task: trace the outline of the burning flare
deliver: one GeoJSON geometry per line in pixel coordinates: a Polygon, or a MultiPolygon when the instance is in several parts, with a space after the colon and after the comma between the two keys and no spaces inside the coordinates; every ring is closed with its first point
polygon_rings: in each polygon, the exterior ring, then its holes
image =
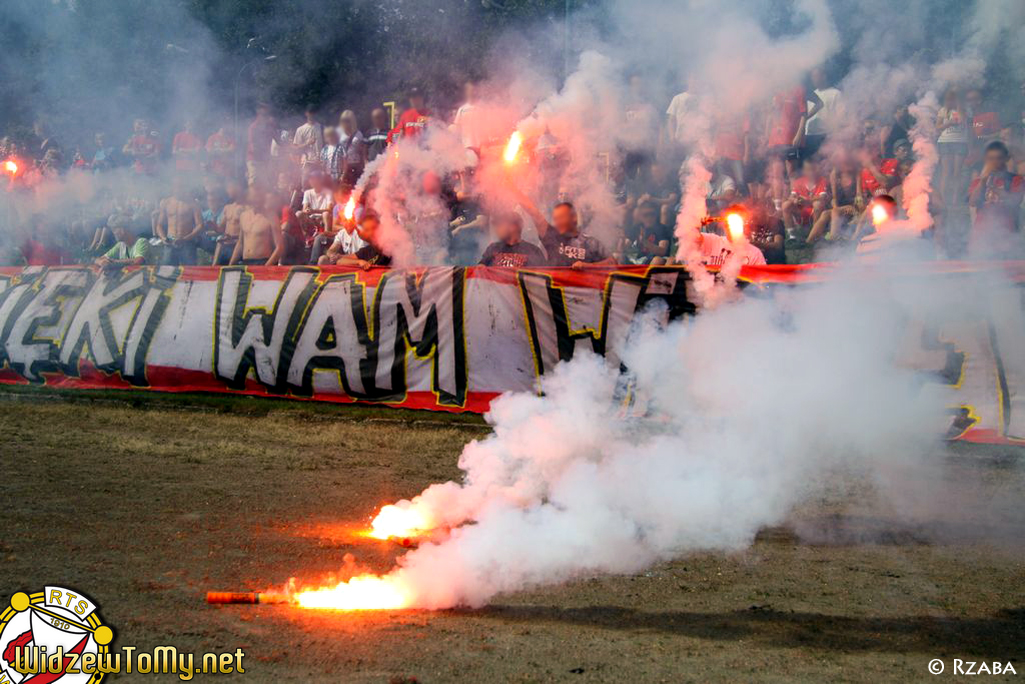
{"type": "Polygon", "coordinates": [[[505,149],[503,156],[503,158],[506,164],[514,164],[517,159],[522,142],[522,134],[518,131],[514,131],[510,137],[505,149]]]}
{"type": "Polygon", "coordinates": [[[890,219],[889,211],[887,209],[882,203],[876,203],[872,205],[871,213],[871,217],[873,225],[878,227],[885,222],[890,219]]]}
{"type": "Polygon", "coordinates": [[[725,218],[729,239],[734,242],[742,240],[744,236],[744,217],[738,211],[728,212],[725,218]]]}
{"type": "Polygon", "coordinates": [[[346,582],[342,582],[333,587],[326,587],[298,592],[295,596],[295,602],[300,608],[315,609],[346,610],[375,610],[398,609],[408,607],[412,604],[412,593],[393,575],[379,576],[367,574],[355,576],[346,582]]]}
{"type": "Polygon", "coordinates": [[[12,176],[16,175],[19,168],[17,162],[12,159],[9,159],[4,162],[4,171],[12,176]]]}
{"type": "Polygon", "coordinates": [[[432,520],[421,510],[413,507],[401,507],[394,505],[384,505],[371,524],[371,530],[368,535],[377,539],[406,538],[419,536],[432,530],[435,526],[432,520]]]}
{"type": "Polygon", "coordinates": [[[355,206],[356,200],[355,193],[352,193],[349,198],[343,209],[343,215],[346,221],[351,221],[353,218],[355,210],[355,206]]]}

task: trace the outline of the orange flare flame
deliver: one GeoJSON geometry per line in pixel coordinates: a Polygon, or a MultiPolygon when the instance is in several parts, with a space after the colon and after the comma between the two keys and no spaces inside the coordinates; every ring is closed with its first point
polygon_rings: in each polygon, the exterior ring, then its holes
{"type": "Polygon", "coordinates": [[[881,203],[877,203],[872,206],[871,215],[872,222],[874,226],[879,226],[890,218],[889,213],[886,208],[881,203]]]}
{"type": "Polygon", "coordinates": [[[9,159],[4,162],[4,171],[13,176],[18,172],[18,164],[13,160],[9,159]]]}
{"type": "Polygon", "coordinates": [[[406,608],[410,606],[412,598],[407,588],[395,578],[391,576],[379,576],[367,574],[355,576],[347,582],[342,582],[335,586],[303,591],[296,594],[295,599],[299,607],[309,609],[352,610],[380,610],[406,608]]]}
{"type": "Polygon", "coordinates": [[[343,214],[345,220],[350,221],[352,220],[354,215],[356,198],[355,199],[355,194],[351,194],[347,202],[344,207],[343,214]]]}
{"type": "Polygon", "coordinates": [[[379,539],[402,538],[415,537],[431,530],[434,526],[433,522],[420,510],[412,507],[401,508],[395,505],[387,505],[382,507],[378,514],[372,522],[369,536],[379,539]]]}
{"type": "Polygon", "coordinates": [[[726,215],[725,219],[730,240],[735,241],[741,240],[744,235],[744,217],[739,213],[735,212],[731,212],[726,215]]]}
{"type": "Polygon", "coordinates": [[[510,137],[504,152],[503,157],[506,164],[513,164],[517,159],[522,142],[522,136],[519,131],[514,131],[510,137]]]}

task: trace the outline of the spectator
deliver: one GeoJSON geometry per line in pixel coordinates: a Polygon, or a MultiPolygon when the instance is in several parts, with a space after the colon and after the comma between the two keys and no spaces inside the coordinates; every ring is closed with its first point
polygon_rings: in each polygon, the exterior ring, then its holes
{"type": "Polygon", "coordinates": [[[138,237],[133,233],[124,217],[119,217],[111,227],[116,243],[103,255],[96,259],[95,264],[103,268],[143,265],[146,261],[149,253],[149,241],[143,237],[138,237]]]}
{"type": "Polygon", "coordinates": [[[664,163],[657,161],[651,164],[645,177],[636,181],[633,189],[629,190],[626,205],[628,216],[636,206],[646,201],[653,201],[659,205],[659,216],[660,222],[666,225],[672,225],[680,195],[679,177],[664,163]]]}
{"type": "Polygon", "coordinates": [[[938,131],[937,146],[940,159],[939,190],[939,199],[946,204],[960,180],[961,169],[968,152],[968,132],[965,117],[957,89],[950,89],[944,94],[943,105],[937,112],[936,127],[938,131]]]}
{"type": "Polygon", "coordinates": [[[389,130],[387,113],[383,108],[377,107],[371,113],[371,117],[372,127],[365,136],[364,141],[367,148],[366,153],[366,158],[368,162],[374,161],[385,149],[388,143],[389,130]]]}
{"type": "Polygon", "coordinates": [[[641,203],[637,210],[638,222],[633,225],[626,231],[624,247],[622,251],[624,258],[632,263],[649,263],[654,257],[664,257],[668,256],[673,233],[671,228],[660,221],[659,210],[659,205],[651,199],[641,203]]]}
{"type": "Polygon", "coordinates": [[[172,142],[172,155],[175,161],[176,171],[180,173],[192,173],[198,171],[200,166],[200,154],[203,148],[203,142],[193,133],[193,124],[192,120],[186,120],[183,130],[175,135],[172,142]]]}
{"type": "Polygon", "coordinates": [[[744,205],[746,209],[745,231],[751,244],[763,254],[766,264],[782,264],[786,263],[784,244],[784,227],[783,222],[775,211],[771,201],[762,200],[750,200],[744,205]]]}
{"type": "Polygon", "coordinates": [[[341,183],[349,187],[354,187],[362,174],[366,159],[366,144],[362,133],[359,129],[355,113],[351,110],[345,110],[340,117],[339,149],[341,149],[342,163],[341,183]]]}
{"type": "Polygon", "coordinates": [[[324,131],[325,139],[325,143],[320,153],[321,166],[324,172],[328,174],[334,184],[341,182],[344,165],[344,151],[339,144],[339,134],[336,128],[329,128],[324,131]]]}
{"type": "Polygon", "coordinates": [[[177,175],[173,181],[172,195],[162,200],[155,228],[156,235],[165,243],[163,264],[168,265],[195,265],[197,258],[197,244],[198,238],[203,229],[203,222],[199,205],[188,191],[184,178],[177,175]]]}
{"type": "Polygon", "coordinates": [[[114,148],[106,143],[105,133],[97,132],[94,137],[94,142],[95,150],[90,165],[94,172],[100,172],[110,170],[114,164],[114,148]]]}
{"type": "Polygon", "coordinates": [[[969,188],[968,203],[974,213],[969,244],[969,254],[974,257],[1009,259],[1022,258],[1023,247],[1019,218],[1025,187],[1022,176],[1014,174],[1007,170],[1009,151],[1004,142],[992,141],[985,149],[983,167],[979,177],[973,180],[969,188]]]}
{"type": "Polygon", "coordinates": [[[278,213],[281,202],[275,192],[264,192],[251,185],[248,191],[248,201],[251,207],[242,214],[239,238],[236,244],[229,265],[241,264],[248,266],[274,266],[280,263],[286,251],[285,239],[278,213]]]}
{"type": "Polygon", "coordinates": [[[690,92],[689,83],[685,83],[682,91],[673,97],[667,109],[666,114],[665,128],[663,136],[663,146],[668,150],[674,161],[679,161],[685,156],[689,147],[696,138],[696,132],[690,129],[694,122],[689,120],[696,110],[696,101],[690,92]]]}
{"type": "Polygon", "coordinates": [[[831,209],[829,213],[824,212],[813,226],[807,240],[810,245],[822,237],[830,241],[844,241],[850,238],[853,232],[851,228],[860,216],[865,207],[861,184],[861,175],[857,167],[848,159],[842,159],[830,173],[830,187],[831,209]]]}
{"type": "Polygon", "coordinates": [[[225,119],[217,131],[208,137],[205,147],[210,171],[219,177],[228,177],[234,175],[233,165],[234,161],[235,141],[227,132],[227,119],[225,119]]]}
{"type": "Polygon", "coordinates": [[[154,133],[150,131],[146,119],[135,119],[133,126],[133,135],[126,143],[122,149],[123,154],[132,160],[135,173],[143,175],[151,175],[155,174],[160,151],[160,145],[154,133]]]}
{"type": "Polygon", "coordinates": [[[498,215],[493,222],[496,241],[488,245],[484,250],[479,263],[483,266],[514,269],[543,267],[546,263],[546,255],[536,246],[522,240],[523,220],[517,212],[505,212],[498,215]]]}
{"type": "Polygon", "coordinates": [[[781,213],[788,237],[793,238],[798,237],[798,232],[803,228],[804,238],[818,220],[826,208],[828,200],[828,180],[820,174],[818,165],[813,159],[806,159],[802,165],[802,175],[792,180],[790,198],[783,204],[781,213]]]}
{"type": "Polygon", "coordinates": [[[891,122],[884,127],[881,135],[883,142],[883,148],[882,153],[884,157],[896,157],[895,150],[895,145],[898,141],[905,140],[910,140],[910,132],[914,123],[910,115],[906,106],[902,106],[895,109],[891,122]]]}
{"type": "Polygon", "coordinates": [[[305,123],[299,126],[296,130],[291,143],[300,158],[300,166],[307,175],[310,168],[319,162],[321,149],[324,145],[324,127],[316,119],[315,109],[311,106],[307,106],[304,111],[305,123]]]}
{"type": "Polygon", "coordinates": [[[982,165],[985,146],[997,138],[1000,131],[1000,123],[997,113],[988,109],[984,103],[981,90],[974,88],[966,91],[965,96],[965,113],[966,121],[970,123],[969,132],[969,154],[964,164],[972,168],[978,168],[982,165]]]}
{"type": "Polygon", "coordinates": [[[303,193],[302,207],[295,215],[299,222],[300,232],[305,243],[309,244],[314,251],[311,255],[314,261],[319,254],[325,241],[329,242],[334,236],[332,230],[332,211],[334,204],[334,192],[327,176],[319,169],[310,174],[310,187],[303,193]]]}
{"type": "Polygon", "coordinates": [[[230,179],[227,184],[228,203],[223,207],[218,225],[219,236],[213,258],[213,265],[226,265],[229,261],[241,231],[241,216],[248,208],[245,202],[245,195],[241,184],[238,180],[230,179]]]}
{"type": "Polygon", "coordinates": [[[822,104],[817,110],[814,106],[814,101],[810,101],[809,115],[805,124],[805,134],[803,147],[801,155],[803,160],[813,156],[819,151],[828,134],[832,133],[841,113],[841,92],[829,83],[825,70],[821,67],[816,67],[811,72],[810,77],[813,88],[813,93],[822,104]]]}
{"type": "Polygon", "coordinates": [[[354,255],[367,244],[363,240],[356,229],[355,215],[352,219],[346,219],[344,215],[344,208],[348,201],[346,188],[338,187],[335,193],[335,204],[333,212],[332,227],[335,231],[333,240],[326,253],[316,258],[316,263],[323,265],[336,265],[341,257],[354,255]]]}
{"type": "Polygon", "coordinates": [[[883,159],[877,146],[869,144],[859,152],[862,166],[861,175],[861,186],[866,202],[876,195],[887,193],[899,182],[899,160],[894,158],[883,159]]]}
{"type": "Polygon", "coordinates": [[[366,244],[351,255],[341,256],[336,263],[340,265],[350,265],[357,266],[363,270],[367,270],[373,267],[390,267],[392,258],[382,250],[378,231],[380,223],[379,217],[374,213],[369,211],[364,213],[359,223],[358,231],[360,239],[366,244]]]}
{"type": "Polygon", "coordinates": [[[720,164],[712,164],[712,176],[707,184],[706,193],[706,201],[708,213],[717,214],[724,208],[734,203],[737,196],[737,188],[733,179],[722,171],[720,164]]]}
{"type": "Polygon", "coordinates": [[[271,158],[271,146],[275,139],[275,126],[271,114],[269,106],[265,104],[258,104],[256,111],[256,117],[248,128],[247,137],[246,163],[247,179],[249,185],[266,184],[269,180],[269,165],[271,158]]]}
{"type": "Polygon", "coordinates": [[[644,82],[638,74],[630,76],[628,93],[624,115],[624,125],[620,135],[623,147],[623,166],[627,179],[634,178],[653,161],[658,143],[659,126],[657,110],[651,104],[644,88],[644,82]]]}
{"type": "MultiPolygon", "coordinates": [[[[766,265],[766,260],[762,252],[747,239],[735,240],[712,233],[700,232],[698,239],[703,264],[710,267],[717,268],[723,267],[734,253],[738,253],[742,265],[766,265]]],[[[745,220],[745,234],[750,230],[745,220]]]]}
{"type": "Polygon", "coordinates": [[[401,115],[394,130],[390,133],[390,141],[395,140],[396,136],[413,139],[423,133],[429,122],[431,114],[427,107],[424,94],[417,88],[413,88],[408,96],[409,106],[401,115]]]}
{"type": "Polygon", "coordinates": [[[817,114],[824,104],[814,91],[808,93],[803,86],[798,85],[775,94],[766,119],[766,135],[767,153],[769,157],[768,172],[772,197],[778,209],[781,207],[784,194],[784,163],[795,162],[800,159],[800,149],[803,145],[805,125],[808,118],[817,114]],[[812,103],[811,109],[806,106],[808,102],[812,103]]]}
{"type": "Polygon", "coordinates": [[[464,147],[473,150],[479,155],[481,147],[486,138],[485,129],[485,112],[477,102],[477,84],[471,80],[464,83],[464,102],[456,111],[453,122],[453,129],[460,138],[464,147]]]}
{"type": "Polygon", "coordinates": [[[580,268],[589,264],[613,264],[614,260],[604,245],[595,238],[580,231],[578,223],[578,214],[573,204],[567,201],[561,201],[555,205],[552,216],[554,225],[550,224],[534,203],[518,189],[513,190],[519,203],[532,219],[538,232],[542,245],[545,249],[549,266],[580,268]]]}

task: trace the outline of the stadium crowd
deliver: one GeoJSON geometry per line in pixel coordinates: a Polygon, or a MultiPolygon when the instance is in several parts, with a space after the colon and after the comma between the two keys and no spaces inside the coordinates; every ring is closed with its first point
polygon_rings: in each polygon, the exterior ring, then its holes
{"type": "MultiPolygon", "coordinates": [[[[415,187],[444,206],[441,250],[445,263],[510,267],[569,266],[590,263],[667,263],[678,253],[673,227],[681,204],[680,163],[695,153],[712,174],[706,189],[707,214],[700,245],[706,263],[717,267],[743,242],[745,263],[800,263],[828,258],[837,250],[853,250],[874,231],[870,208],[878,197],[899,208],[903,182],[915,165],[914,120],[906,105],[862,120],[855,142],[830,140],[844,115],[844,94],[817,68],[803,84],[779,93],[757,110],[716,117],[713,145],[695,146],[689,121],[696,96],[684,89],[661,108],[645,95],[645,83],[636,75],[624,84],[624,125],[632,129],[598,162],[621,215],[617,237],[599,240],[588,232],[588,220],[557,187],[513,191],[522,211],[492,211],[475,181],[473,165],[485,146],[506,143],[477,139],[477,84],[466,83],[464,104],[450,114],[433,110],[425,92],[413,89],[401,113],[375,107],[365,119],[347,108],[327,123],[313,107],[290,124],[262,104],[249,124],[236,132],[230,117],[213,131],[200,131],[188,120],[173,135],[156,131],[146,119],[137,119],[122,145],[97,132],[89,144],[67,140],[40,120],[30,135],[0,139],[9,193],[31,193],[47,181],[82,174],[120,174],[125,180],[57,219],[45,210],[20,218],[0,257],[5,264],[306,264],[388,265],[391,257],[377,238],[381,217],[372,209],[376,178],[360,179],[365,169],[400,139],[416,139],[438,125],[455,133],[469,152],[467,169],[445,173],[422,170],[415,187]],[[730,211],[742,211],[746,241],[733,241],[720,218],[730,211]]],[[[934,122],[938,158],[929,208],[937,223],[924,235],[940,258],[1007,258],[1022,255],[1021,218],[1025,164],[1025,86],[1018,93],[985,93],[977,89],[946,91],[934,122]]],[[[567,148],[548,133],[529,150],[530,162],[557,175],[569,165],[567,148]]]]}

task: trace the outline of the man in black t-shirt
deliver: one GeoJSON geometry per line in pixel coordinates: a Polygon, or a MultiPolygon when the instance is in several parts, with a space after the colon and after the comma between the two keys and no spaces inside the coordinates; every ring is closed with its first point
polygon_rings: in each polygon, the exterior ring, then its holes
{"type": "Polygon", "coordinates": [[[373,267],[391,267],[391,256],[381,250],[377,237],[377,233],[380,223],[378,215],[368,210],[363,216],[357,228],[359,235],[367,244],[352,255],[342,256],[336,263],[340,265],[358,266],[363,270],[368,270],[373,267]]]}
{"type": "Polygon", "coordinates": [[[521,216],[513,212],[498,215],[494,223],[494,230],[497,240],[489,245],[484,251],[480,261],[480,265],[504,268],[529,268],[540,267],[546,265],[546,259],[542,251],[531,243],[523,242],[521,238],[523,225],[521,216]]]}
{"type": "Polygon", "coordinates": [[[572,203],[565,201],[555,205],[552,215],[554,225],[550,224],[534,203],[525,194],[514,188],[513,190],[519,203],[535,223],[541,242],[547,254],[549,266],[578,268],[590,264],[615,264],[614,260],[607,249],[601,242],[579,230],[577,213],[572,203]]]}

